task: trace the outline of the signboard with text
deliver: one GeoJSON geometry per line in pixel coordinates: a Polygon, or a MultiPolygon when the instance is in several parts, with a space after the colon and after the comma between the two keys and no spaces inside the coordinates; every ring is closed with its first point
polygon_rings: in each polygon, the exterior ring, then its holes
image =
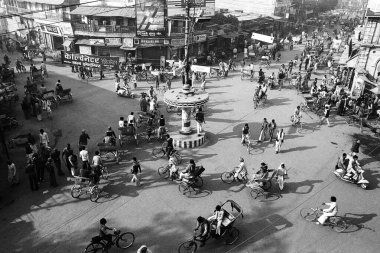
{"type": "Polygon", "coordinates": [[[136,0],[136,14],[137,32],[137,36],[151,37],[164,36],[165,28],[165,0],[136,0]]]}
{"type": "Polygon", "coordinates": [[[81,66],[85,67],[98,68],[102,66],[102,67],[107,69],[118,70],[119,68],[119,57],[108,57],[100,56],[88,55],[72,53],[61,51],[61,56],[62,64],[67,64],[81,66]]]}

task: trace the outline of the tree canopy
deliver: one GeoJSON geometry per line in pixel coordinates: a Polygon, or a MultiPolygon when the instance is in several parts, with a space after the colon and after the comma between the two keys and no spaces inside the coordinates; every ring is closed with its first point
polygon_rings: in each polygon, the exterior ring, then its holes
{"type": "Polygon", "coordinates": [[[227,15],[227,16],[221,13],[216,13],[211,19],[209,23],[210,24],[216,24],[220,25],[225,24],[229,24],[233,25],[238,26],[239,21],[238,20],[235,16],[229,15],[227,15]]]}

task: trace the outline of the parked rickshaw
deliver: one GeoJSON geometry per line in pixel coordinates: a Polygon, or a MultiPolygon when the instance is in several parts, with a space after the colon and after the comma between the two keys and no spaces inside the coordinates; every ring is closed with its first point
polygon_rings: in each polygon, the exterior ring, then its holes
{"type": "Polygon", "coordinates": [[[138,136],[135,127],[131,126],[126,126],[128,127],[120,127],[118,128],[120,132],[119,137],[118,135],[119,141],[120,148],[121,147],[123,147],[127,142],[133,140],[137,146],[138,144],[138,136]]]}
{"type": "Polygon", "coordinates": [[[42,94],[42,99],[43,99],[50,102],[51,104],[51,108],[54,109],[52,108],[57,108],[58,106],[58,101],[56,96],[54,95],[55,91],[54,90],[51,90],[47,91],[43,93],[42,94]]]}
{"type": "Polygon", "coordinates": [[[44,83],[44,79],[43,74],[41,69],[38,69],[31,72],[31,78],[32,82],[34,82],[38,84],[42,84],[44,83]]]}
{"type": "Polygon", "coordinates": [[[98,147],[102,161],[104,165],[117,164],[119,163],[120,159],[118,150],[116,146],[117,145],[113,145],[110,143],[98,143],[98,147]]]}

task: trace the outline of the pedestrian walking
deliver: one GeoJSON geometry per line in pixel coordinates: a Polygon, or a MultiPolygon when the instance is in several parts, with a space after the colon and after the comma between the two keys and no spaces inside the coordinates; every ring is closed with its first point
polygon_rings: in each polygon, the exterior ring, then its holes
{"type": "Polygon", "coordinates": [[[321,120],[320,124],[321,126],[326,118],[326,120],[329,127],[330,127],[329,117],[330,111],[330,104],[326,104],[325,107],[324,113],[324,117],[321,120]]]}
{"type": "Polygon", "coordinates": [[[258,142],[261,142],[265,140],[267,136],[268,130],[269,125],[266,118],[264,118],[262,124],[261,131],[259,137],[258,142]]]}
{"type": "Polygon", "coordinates": [[[202,109],[201,107],[197,109],[197,112],[195,117],[197,124],[197,132],[199,137],[200,135],[200,134],[203,130],[202,128],[202,124],[206,123],[205,122],[204,117],[204,112],[203,114],[202,109]]]}
{"type": "Polygon", "coordinates": [[[60,176],[64,176],[64,172],[63,172],[61,167],[60,150],[59,152],[57,148],[54,148],[50,155],[57,170],[57,174],[60,176]]]}
{"type": "Polygon", "coordinates": [[[32,191],[38,190],[38,181],[37,177],[36,168],[32,161],[28,161],[26,167],[25,166],[25,171],[28,176],[29,181],[31,190],[32,191]]]}
{"type": "Polygon", "coordinates": [[[27,120],[29,119],[30,111],[30,106],[27,102],[26,98],[24,98],[21,104],[21,107],[24,114],[25,119],[27,120]]]}
{"type": "Polygon", "coordinates": [[[171,90],[171,81],[169,77],[166,82],[167,89],[170,90],[171,90]]]}
{"type": "Polygon", "coordinates": [[[105,79],[105,76],[103,70],[103,65],[101,64],[99,68],[100,79],[101,81],[104,77],[105,79]]]}
{"type": "Polygon", "coordinates": [[[80,157],[82,162],[82,166],[83,170],[88,170],[90,167],[90,162],[89,155],[88,151],[87,151],[85,146],[80,146],[79,151],[80,151],[79,153],[79,157],[80,157]]]}
{"type": "Polygon", "coordinates": [[[8,160],[8,182],[12,185],[10,186],[18,185],[19,183],[19,179],[16,167],[14,163],[10,160],[8,160]]]}
{"type": "Polygon", "coordinates": [[[361,145],[360,140],[356,140],[358,141],[354,141],[352,146],[351,149],[351,156],[358,155],[360,146],[361,145]]]}
{"type": "Polygon", "coordinates": [[[35,104],[35,108],[36,116],[38,121],[42,121],[42,108],[38,100],[36,100],[34,106],[35,104]]]}
{"type": "Polygon", "coordinates": [[[160,85],[159,76],[158,74],[155,79],[156,89],[157,91],[159,88],[159,83],[160,85]]]}
{"type": "Polygon", "coordinates": [[[81,136],[80,134],[79,141],[79,147],[82,146],[86,147],[88,145],[88,141],[90,138],[91,137],[87,134],[85,129],[82,129],[81,136]]]}
{"type": "Polygon", "coordinates": [[[133,162],[131,171],[132,175],[132,177],[131,182],[135,182],[136,186],[140,186],[140,180],[138,176],[138,173],[141,173],[141,167],[136,157],[133,157],[132,163],[133,162]]]}
{"type": "Polygon", "coordinates": [[[40,129],[40,133],[39,135],[40,141],[40,145],[45,147],[48,148],[49,146],[49,139],[48,134],[43,130],[45,129],[40,129]]]}
{"type": "Polygon", "coordinates": [[[54,169],[53,162],[52,158],[48,158],[47,162],[45,166],[46,166],[46,169],[49,174],[49,178],[50,186],[53,187],[57,187],[58,185],[58,183],[57,183],[54,169]]]}
{"type": "Polygon", "coordinates": [[[299,64],[299,71],[303,70],[302,69],[302,66],[303,62],[302,57],[299,64]]]}
{"type": "Polygon", "coordinates": [[[310,60],[308,56],[305,61],[305,65],[304,70],[307,71],[310,60]]]}
{"type": "Polygon", "coordinates": [[[201,90],[205,91],[203,90],[205,90],[206,78],[206,73],[203,73],[201,79],[201,90]]]}
{"type": "Polygon", "coordinates": [[[72,150],[70,145],[69,142],[63,150],[62,153],[62,158],[64,159],[66,167],[67,167],[69,174],[70,176],[71,174],[71,163],[69,159],[69,157],[73,155],[73,150],[72,150]]]}
{"type": "Polygon", "coordinates": [[[285,136],[283,129],[281,129],[277,134],[276,139],[275,152],[276,154],[280,152],[281,151],[281,147],[284,141],[284,134],[285,136]]]}
{"type": "Polygon", "coordinates": [[[276,130],[277,125],[276,124],[275,120],[273,118],[272,120],[269,124],[269,132],[270,142],[272,142],[273,136],[276,130]]]}

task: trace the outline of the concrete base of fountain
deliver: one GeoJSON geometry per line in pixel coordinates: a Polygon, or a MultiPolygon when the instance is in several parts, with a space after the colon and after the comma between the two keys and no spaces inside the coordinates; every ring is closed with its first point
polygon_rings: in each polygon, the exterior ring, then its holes
{"type": "Polygon", "coordinates": [[[207,133],[203,132],[198,135],[195,130],[192,134],[184,135],[179,133],[177,134],[170,134],[170,137],[173,138],[173,144],[175,148],[195,148],[200,146],[204,144],[206,139],[206,134],[207,133]]]}

